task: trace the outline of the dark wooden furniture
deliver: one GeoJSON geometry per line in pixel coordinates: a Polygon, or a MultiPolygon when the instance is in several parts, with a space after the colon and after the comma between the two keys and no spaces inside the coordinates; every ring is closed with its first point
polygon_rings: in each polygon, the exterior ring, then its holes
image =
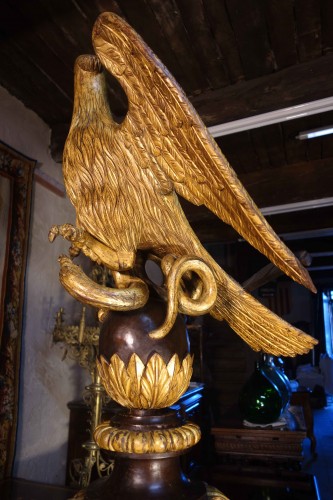
{"type": "Polygon", "coordinates": [[[14,479],[7,479],[0,482],[0,496],[1,500],[68,500],[74,497],[75,491],[70,488],[33,482],[27,480],[12,478],[14,479]]]}
{"type": "Polygon", "coordinates": [[[311,443],[310,449],[311,453],[315,455],[316,447],[316,439],[314,433],[314,425],[313,412],[311,407],[310,396],[311,393],[305,388],[302,390],[300,389],[292,393],[290,403],[291,405],[302,406],[306,430],[306,434],[309,439],[311,443]]]}
{"type": "Polygon", "coordinates": [[[255,428],[245,427],[236,409],[227,414],[219,427],[212,428],[211,433],[214,439],[215,461],[207,473],[206,480],[218,488],[227,496],[233,499],[242,500],[269,498],[273,500],[291,499],[296,500],[320,500],[315,476],[302,473],[300,466],[303,458],[303,442],[307,435],[302,406],[291,406],[286,416],[286,426],[282,428],[255,428]]]}
{"type": "MultiPolygon", "coordinates": [[[[86,452],[82,446],[84,442],[88,440],[90,436],[90,408],[82,401],[75,401],[68,404],[70,411],[70,418],[67,457],[66,480],[67,485],[71,485],[70,470],[70,465],[73,460],[83,459],[86,452]]],[[[187,419],[197,423],[200,427],[204,427],[203,403],[204,391],[204,385],[201,383],[191,383],[189,388],[186,392],[172,408],[176,410],[187,419]]],[[[102,417],[102,421],[106,421],[120,411],[121,407],[115,402],[111,401],[108,405],[103,408],[102,417]]],[[[192,461],[197,462],[199,458],[201,442],[193,450],[186,461],[186,468],[193,466],[192,461]]],[[[96,479],[97,477],[93,470],[92,479],[96,479]]]]}
{"type": "Polygon", "coordinates": [[[266,430],[231,428],[223,428],[217,429],[211,429],[215,439],[215,449],[218,454],[245,460],[253,459],[269,462],[275,461],[292,462],[299,462],[303,459],[302,448],[302,443],[306,436],[306,431],[296,431],[266,430]]]}
{"type": "Polygon", "coordinates": [[[226,416],[222,426],[210,429],[214,439],[214,448],[218,456],[230,461],[257,461],[269,463],[276,462],[283,462],[286,464],[297,465],[302,461],[303,455],[303,442],[307,435],[304,422],[302,408],[292,406],[286,414],[286,426],[278,428],[245,427],[237,411],[233,414],[226,416]]]}

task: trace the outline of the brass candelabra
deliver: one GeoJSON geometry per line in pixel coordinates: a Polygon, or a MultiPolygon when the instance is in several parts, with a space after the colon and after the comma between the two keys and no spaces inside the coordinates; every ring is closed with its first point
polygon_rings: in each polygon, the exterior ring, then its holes
{"type": "Polygon", "coordinates": [[[79,325],[67,325],[64,321],[64,309],[60,308],[56,316],[55,326],[53,332],[53,338],[54,342],[64,344],[66,349],[64,355],[78,362],[79,365],[89,371],[91,379],[91,383],[85,387],[83,395],[83,401],[90,408],[89,430],[90,436],[88,440],[82,445],[86,452],[84,459],[80,458],[73,459],[69,465],[69,472],[72,484],[83,488],[89,485],[92,475],[93,470],[95,469],[99,477],[108,476],[112,470],[113,466],[113,461],[107,461],[103,458],[100,448],[96,443],[93,437],[93,433],[97,425],[101,423],[102,410],[103,404],[106,404],[109,399],[101,382],[100,376],[96,367],[96,357],[98,348],[100,327],[86,325],[86,307],[83,307],[79,325]]]}

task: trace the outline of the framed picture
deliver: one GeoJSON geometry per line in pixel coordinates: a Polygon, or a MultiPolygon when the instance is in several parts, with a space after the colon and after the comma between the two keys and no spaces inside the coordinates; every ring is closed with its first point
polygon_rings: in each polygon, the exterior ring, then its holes
{"type": "Polygon", "coordinates": [[[11,475],[15,444],[18,406],[18,394],[20,355],[22,331],[22,317],[24,298],[24,283],[29,232],[31,192],[33,170],[36,162],[24,156],[3,143],[0,142],[0,287],[0,430],[0,479],[11,475]]]}

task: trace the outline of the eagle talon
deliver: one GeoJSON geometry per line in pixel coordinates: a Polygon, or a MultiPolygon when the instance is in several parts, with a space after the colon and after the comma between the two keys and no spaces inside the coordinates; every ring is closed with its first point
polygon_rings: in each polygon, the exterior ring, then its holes
{"type": "Polygon", "coordinates": [[[48,237],[50,242],[53,242],[58,235],[63,236],[63,238],[69,241],[74,243],[78,243],[84,241],[85,237],[86,231],[75,227],[71,224],[67,223],[60,225],[55,225],[51,227],[48,237]]]}

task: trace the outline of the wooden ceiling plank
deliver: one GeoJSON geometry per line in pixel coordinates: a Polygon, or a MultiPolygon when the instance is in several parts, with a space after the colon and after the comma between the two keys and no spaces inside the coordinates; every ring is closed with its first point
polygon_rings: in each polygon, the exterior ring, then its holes
{"type": "MultiPolygon", "coordinates": [[[[10,43],[18,49],[31,64],[31,66],[37,68],[63,95],[70,105],[73,101],[72,82],[71,74],[61,60],[49,47],[45,47],[43,41],[39,35],[40,27],[37,23],[35,30],[25,29],[24,36],[20,36],[19,32],[11,39],[10,43]]],[[[17,10],[11,9],[11,7],[4,4],[3,7],[4,14],[9,22],[2,25],[2,31],[5,36],[7,35],[9,40],[11,37],[11,26],[9,23],[14,21],[17,17],[17,10]]],[[[20,23],[24,26],[30,26],[30,16],[25,14],[24,5],[20,5],[20,10],[21,14],[20,19],[20,23]]],[[[43,19],[43,23],[48,29],[49,25],[46,19],[43,19]]]]}
{"type": "MultiPolygon", "coordinates": [[[[23,31],[24,35],[28,31],[38,39],[44,48],[44,52],[48,53],[48,55],[53,54],[57,59],[58,66],[62,72],[66,71],[72,72],[75,57],[71,51],[77,47],[73,42],[72,37],[66,35],[55,22],[54,17],[49,14],[48,9],[44,8],[42,1],[34,0],[35,9],[31,9],[30,3],[20,1],[14,11],[13,15],[16,19],[20,19],[20,25],[24,25],[23,31]],[[22,15],[17,17],[17,7],[22,15]]],[[[13,33],[11,26],[10,32],[13,33]]],[[[23,37],[23,44],[25,39],[23,37]]]]}
{"type": "MultiPolygon", "coordinates": [[[[2,77],[2,82],[14,81],[20,73],[23,79],[18,82],[21,83],[31,80],[33,89],[39,88],[40,93],[38,97],[45,94],[45,98],[47,103],[49,94],[54,91],[59,98],[59,106],[64,101],[67,106],[71,106],[72,100],[72,95],[62,86],[65,83],[69,84],[68,71],[55,71],[55,64],[51,66],[50,74],[45,68],[49,63],[49,56],[38,33],[39,25],[47,22],[43,14],[38,11],[38,15],[29,19],[20,11],[20,16],[17,9],[21,9],[23,2],[18,2],[14,10],[13,5],[3,2],[1,9],[2,16],[1,21],[1,33],[0,42],[1,50],[6,52],[5,59],[9,54],[12,59],[12,65],[2,77]],[[18,74],[13,68],[19,66],[18,74]]],[[[23,101],[29,108],[32,102],[36,102],[36,97],[28,104],[23,97],[23,101]]],[[[55,63],[63,65],[61,60],[57,58],[55,63]]],[[[2,73],[4,73],[4,64],[2,64],[2,73]]],[[[45,113],[43,113],[43,119],[45,119],[45,113]]],[[[14,95],[18,95],[14,90],[14,95]]],[[[17,87],[15,83],[14,89],[17,87]]]]}
{"type": "Polygon", "coordinates": [[[278,234],[298,232],[309,231],[315,231],[321,229],[328,229],[332,228],[333,214],[333,207],[327,207],[315,209],[269,216],[267,219],[274,229],[278,234]]]}
{"type": "MultiPolygon", "coordinates": [[[[98,8],[100,12],[113,12],[119,16],[123,17],[123,12],[120,6],[122,0],[117,1],[115,0],[95,0],[96,5],[98,8]]],[[[87,5],[91,2],[86,2],[87,5]]]]}
{"type": "Polygon", "coordinates": [[[75,1],[79,7],[89,20],[90,18],[93,23],[96,21],[97,17],[100,13],[107,12],[113,12],[121,17],[125,17],[123,12],[121,8],[121,1],[111,0],[75,0],[75,1]]]}
{"type": "Polygon", "coordinates": [[[251,130],[250,134],[253,142],[257,157],[260,159],[256,169],[252,170],[258,170],[259,168],[278,167],[287,163],[284,152],[283,137],[279,123],[274,125],[272,125],[251,130]]]}
{"type": "Polygon", "coordinates": [[[275,69],[279,70],[297,63],[297,52],[295,42],[295,28],[293,6],[292,2],[289,0],[261,0],[260,3],[263,9],[268,29],[269,37],[275,57],[277,68],[275,69]],[[284,36],[280,36],[282,32],[284,36]]]}
{"type": "Polygon", "coordinates": [[[333,192],[333,175],[332,160],[329,158],[310,162],[306,162],[290,165],[285,165],[274,169],[273,175],[270,168],[261,171],[253,172],[243,175],[238,175],[241,181],[258,206],[263,207],[281,205],[331,197],[333,192]]]}
{"type": "Polygon", "coordinates": [[[147,44],[161,60],[168,69],[179,82],[179,84],[185,88],[184,82],[182,82],[179,76],[183,74],[183,71],[173,53],[169,49],[169,43],[161,34],[159,23],[157,21],[154,13],[147,1],[140,1],[139,6],[137,0],[121,0],[121,6],[122,10],[128,22],[140,35],[147,44]]]}
{"type": "Polygon", "coordinates": [[[333,11],[333,4],[332,0],[321,0],[321,15],[322,37],[322,49],[324,54],[331,53],[333,52],[333,31],[332,27],[333,11]]]}
{"type": "Polygon", "coordinates": [[[251,138],[256,156],[258,160],[255,170],[262,170],[270,167],[270,160],[266,146],[263,132],[263,128],[258,128],[251,131],[251,138]]]}
{"type": "Polygon", "coordinates": [[[306,140],[299,140],[295,138],[299,133],[314,129],[333,126],[333,111],[329,111],[327,112],[313,115],[290,122],[285,122],[282,126],[284,131],[285,141],[285,149],[286,147],[289,163],[293,162],[300,161],[304,158],[308,160],[316,160],[322,158],[333,157],[333,146],[332,135],[324,136],[306,140]]]}
{"type": "Polygon", "coordinates": [[[74,3],[70,0],[57,0],[57,2],[51,2],[47,0],[38,0],[41,8],[52,19],[54,24],[57,26],[62,38],[67,40],[68,50],[77,56],[81,54],[89,53],[93,53],[93,50],[91,40],[91,31],[93,22],[88,20],[77,7],[76,0],[74,3]]]}
{"type": "Polygon", "coordinates": [[[148,3],[153,11],[160,30],[169,44],[170,48],[178,62],[178,73],[177,77],[189,94],[196,91],[206,86],[205,79],[194,56],[188,34],[183,24],[180,11],[175,0],[148,0],[148,3]]]}
{"type": "Polygon", "coordinates": [[[258,157],[254,149],[250,134],[248,131],[243,133],[233,134],[217,138],[216,141],[225,156],[238,175],[254,170],[258,169],[258,157]]]}
{"type": "Polygon", "coordinates": [[[0,20],[1,24],[1,39],[8,35],[13,39],[19,38],[23,39],[27,32],[34,32],[38,30],[39,26],[45,22],[45,13],[44,9],[41,9],[38,0],[30,0],[29,5],[31,12],[31,19],[28,24],[21,13],[25,6],[26,2],[23,0],[17,0],[14,2],[10,0],[3,0],[1,3],[1,16],[0,20]]]}
{"type": "Polygon", "coordinates": [[[214,242],[224,243],[236,241],[239,239],[239,234],[230,226],[226,224],[219,220],[215,220],[208,223],[205,221],[201,221],[190,224],[192,228],[202,243],[216,243],[214,242]]]}
{"type": "MultiPolygon", "coordinates": [[[[312,147],[320,147],[322,158],[333,158],[333,136],[332,134],[306,141],[309,148],[312,144],[312,147]]],[[[318,116],[318,123],[313,126],[311,125],[307,130],[311,129],[327,127],[332,128],[333,126],[333,111],[328,111],[330,112],[323,113],[318,116]]]]}
{"type": "MultiPolygon", "coordinates": [[[[332,196],[333,188],[333,172],[331,159],[325,159],[312,162],[305,162],[292,165],[285,165],[275,169],[273,177],[271,168],[267,168],[263,170],[238,175],[240,180],[255,202],[260,208],[309,201],[315,199],[320,199],[332,196]]],[[[215,215],[203,206],[195,206],[185,200],[181,199],[182,206],[191,224],[202,222],[208,223],[217,219],[215,215]]],[[[303,211],[305,214],[308,210],[303,211]]]]}
{"type": "Polygon", "coordinates": [[[296,139],[296,137],[301,130],[307,130],[307,125],[308,121],[307,118],[302,118],[295,120],[287,121],[281,124],[282,129],[284,138],[284,145],[287,163],[292,164],[298,162],[302,162],[307,160],[307,154],[306,141],[296,139]]]}
{"type": "Polygon", "coordinates": [[[231,83],[235,83],[244,79],[244,75],[239,53],[235,36],[231,26],[226,8],[225,3],[217,0],[204,0],[204,8],[211,27],[214,38],[220,50],[220,56],[222,63],[226,69],[227,74],[231,83]]]}
{"type": "Polygon", "coordinates": [[[319,57],[322,53],[321,24],[321,14],[320,16],[321,3],[317,0],[295,0],[294,4],[296,28],[297,33],[299,61],[304,62],[319,57]]]}
{"type": "MultiPolygon", "coordinates": [[[[316,139],[307,140],[303,141],[304,146],[305,144],[306,157],[309,161],[321,159],[322,157],[322,144],[320,138],[316,139]]],[[[302,120],[298,127],[299,128],[298,133],[303,131],[308,130],[319,128],[323,125],[322,118],[326,113],[322,114],[322,113],[307,117],[306,121],[302,120]],[[302,123],[304,124],[304,128],[300,128],[302,123]]],[[[299,141],[297,138],[295,141],[299,141]]]]}
{"type": "MultiPolygon", "coordinates": [[[[317,209],[274,215],[266,217],[269,223],[277,234],[282,235],[288,233],[295,233],[308,232],[322,230],[333,230],[333,207],[326,207],[317,209]]],[[[225,243],[239,241],[240,237],[234,229],[219,220],[213,219],[210,221],[204,220],[191,223],[193,229],[202,243],[225,243]]]]}
{"type": "Polygon", "coordinates": [[[260,6],[256,0],[226,0],[226,4],[232,27],[234,31],[237,40],[245,76],[246,79],[252,79],[271,72],[275,70],[275,66],[274,55],[270,46],[263,12],[260,8],[260,6]]]}
{"type": "Polygon", "coordinates": [[[189,2],[186,0],[176,0],[181,13],[184,25],[190,39],[190,42],[197,59],[200,64],[202,73],[207,81],[207,87],[212,88],[224,87],[230,83],[223,66],[217,44],[213,38],[203,5],[202,0],[193,0],[189,2]]]}
{"type": "MultiPolygon", "coordinates": [[[[66,39],[68,53],[72,56],[70,61],[72,65],[70,74],[71,80],[71,90],[74,85],[74,63],[77,56],[87,53],[93,54],[94,52],[91,41],[92,27],[99,14],[103,9],[97,7],[93,1],[89,2],[80,2],[80,0],[75,0],[75,2],[60,0],[57,5],[54,4],[48,0],[39,0],[45,11],[53,20],[63,38],[66,39]]],[[[107,76],[110,106],[114,113],[118,116],[124,115],[127,108],[127,100],[119,84],[112,76],[107,76]]]]}
{"type": "Polygon", "coordinates": [[[0,84],[5,88],[10,89],[10,93],[23,102],[27,108],[31,109],[41,117],[50,126],[54,123],[66,118],[70,122],[71,112],[71,106],[68,105],[68,101],[64,96],[36,66],[35,68],[22,52],[12,45],[9,47],[0,45],[0,52],[1,65],[0,84]],[[39,98],[43,94],[43,101],[39,98]],[[21,86],[24,81],[24,87],[21,86]]]}
{"type": "MultiPolygon", "coordinates": [[[[239,174],[248,171],[254,171],[270,167],[279,167],[287,163],[287,148],[292,148],[292,163],[303,161],[306,157],[307,160],[317,160],[323,157],[333,156],[333,151],[329,149],[322,154],[322,143],[321,138],[303,141],[296,140],[296,135],[303,130],[313,129],[333,124],[333,111],[315,115],[311,115],[300,120],[294,120],[291,128],[287,126],[285,131],[282,125],[278,123],[273,125],[256,128],[251,130],[219,137],[215,139],[232,165],[239,174]],[[249,159],[246,163],[246,170],[243,171],[244,166],[238,160],[240,151],[245,149],[249,159]],[[287,142],[287,147],[285,145],[285,139],[287,142]],[[252,147],[247,143],[251,142],[252,147]]],[[[333,145],[332,136],[324,136],[322,140],[327,139],[327,146],[333,145]]]]}
{"type": "Polygon", "coordinates": [[[327,55],[313,61],[286,68],[278,72],[248,81],[240,82],[223,89],[208,91],[192,97],[192,103],[206,124],[208,126],[226,122],[308,102],[319,99],[332,96],[333,82],[333,55],[327,55]]]}
{"type": "MultiPolygon", "coordinates": [[[[322,153],[323,157],[331,157],[332,159],[332,168],[333,166],[333,145],[332,136],[323,136],[320,141],[322,153]]],[[[333,189],[332,192],[333,194],[333,189]]]]}
{"type": "Polygon", "coordinates": [[[293,248],[298,249],[302,247],[305,248],[311,255],[315,252],[324,252],[331,253],[333,246],[333,236],[328,236],[320,238],[314,238],[300,239],[296,241],[290,241],[289,247],[293,248]]]}

